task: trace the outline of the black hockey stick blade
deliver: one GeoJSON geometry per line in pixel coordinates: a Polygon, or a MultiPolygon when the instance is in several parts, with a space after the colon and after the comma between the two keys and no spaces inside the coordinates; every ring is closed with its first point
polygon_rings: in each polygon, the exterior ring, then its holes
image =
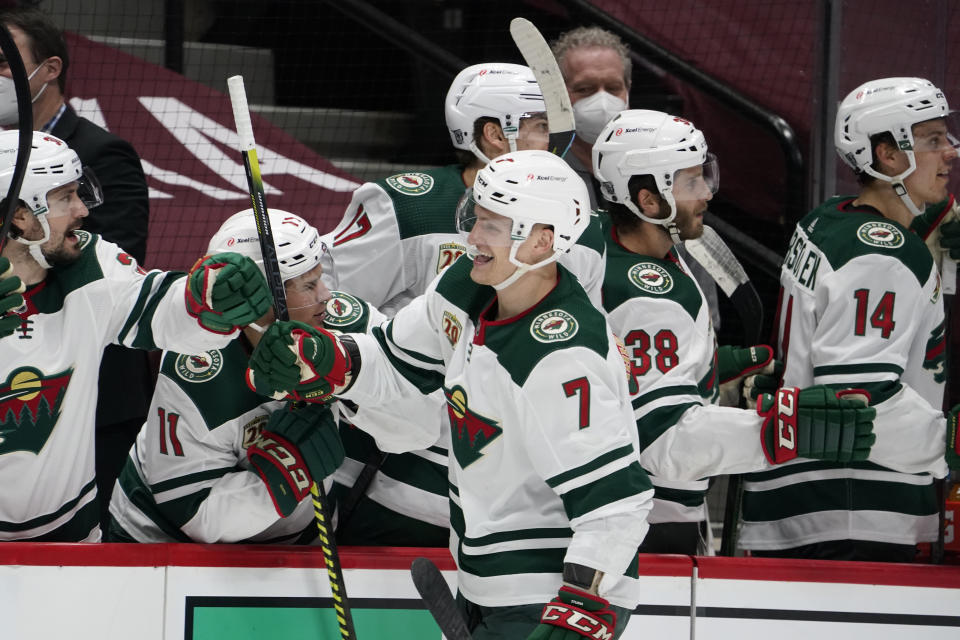
{"type": "Polygon", "coordinates": [[[736,309],[741,322],[745,341],[745,345],[754,345],[762,343],[763,315],[763,305],[758,293],[750,281],[738,286],[730,297],[730,301],[736,309]]]}
{"type": "Polygon", "coordinates": [[[18,115],[18,149],[10,186],[7,194],[0,194],[3,198],[3,209],[0,213],[0,251],[6,242],[18,201],[21,187],[26,173],[33,142],[33,116],[29,80],[23,61],[12,35],[4,25],[0,23],[0,46],[9,66],[14,84],[18,115]]]}
{"type": "Polygon", "coordinates": [[[426,558],[418,557],[411,564],[411,576],[417,590],[441,631],[448,640],[471,640],[471,635],[458,609],[447,584],[440,571],[433,562],[426,558]]]}

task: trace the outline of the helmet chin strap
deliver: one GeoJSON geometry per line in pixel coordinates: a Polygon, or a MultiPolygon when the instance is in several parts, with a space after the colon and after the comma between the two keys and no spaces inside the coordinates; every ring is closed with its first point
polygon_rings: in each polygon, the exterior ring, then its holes
{"type": "Polygon", "coordinates": [[[891,187],[907,208],[914,216],[918,216],[922,214],[922,210],[916,206],[909,194],[905,186],[904,181],[916,168],[916,161],[914,152],[910,150],[904,151],[909,159],[909,167],[903,172],[895,176],[889,176],[876,171],[872,167],[868,166],[864,167],[864,172],[879,180],[890,183],[891,187]]]}
{"type": "Polygon", "coordinates": [[[553,255],[533,265],[521,262],[516,258],[516,254],[523,240],[514,240],[509,257],[510,262],[517,267],[513,273],[503,281],[493,286],[495,290],[500,291],[510,286],[526,273],[534,269],[540,268],[554,262],[559,258],[560,252],[555,251],[553,255]]]}
{"type": "Polygon", "coordinates": [[[671,193],[662,195],[670,208],[671,212],[669,216],[665,218],[652,218],[643,213],[639,207],[633,202],[629,200],[624,200],[623,204],[642,220],[649,223],[659,226],[664,227],[669,234],[674,245],[680,245],[682,242],[676,222],[676,205],[671,193]]]}
{"type": "Polygon", "coordinates": [[[15,241],[28,246],[28,251],[31,256],[38,264],[42,269],[51,269],[52,265],[47,261],[41,250],[41,245],[48,241],[50,237],[50,231],[48,222],[45,215],[35,215],[43,231],[43,237],[39,240],[31,240],[25,239],[22,235],[15,238],[15,241]]]}
{"type": "Polygon", "coordinates": [[[490,163],[491,161],[479,148],[475,141],[470,141],[469,147],[472,153],[485,165],[490,163]]]}

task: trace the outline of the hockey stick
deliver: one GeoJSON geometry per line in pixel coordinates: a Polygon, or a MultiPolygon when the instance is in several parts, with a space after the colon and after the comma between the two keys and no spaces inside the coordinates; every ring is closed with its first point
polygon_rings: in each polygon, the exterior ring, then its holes
{"type": "Polygon", "coordinates": [[[33,133],[33,117],[29,81],[22,58],[16,44],[6,26],[0,23],[0,48],[6,57],[14,83],[18,114],[18,148],[9,190],[5,195],[0,210],[0,252],[5,245],[19,199],[20,190],[25,176],[32,147],[33,133]]]}
{"type": "MultiPolygon", "coordinates": [[[[256,223],[265,272],[273,297],[276,320],[287,320],[289,316],[284,289],[267,209],[257,156],[251,120],[242,75],[229,77],[227,82],[256,223]]],[[[314,481],[311,491],[321,547],[324,553],[329,581],[341,637],[345,640],[356,640],[356,635],[341,565],[335,542],[328,524],[329,519],[326,495],[320,482],[314,481]]]]}
{"type": "Polygon", "coordinates": [[[759,343],[761,337],[763,321],[763,307],[759,295],[751,282],[744,269],[731,250],[712,227],[704,225],[702,237],[696,239],[686,240],[683,247],[704,267],[735,307],[743,326],[745,342],[744,346],[752,346],[759,343]]]}
{"type": "MultiPolygon", "coordinates": [[[[684,241],[684,247],[708,272],[736,308],[744,329],[745,347],[759,343],[762,329],[763,309],[761,300],[745,271],[733,253],[712,227],[705,225],[701,238],[684,241]]],[[[729,475],[722,529],[720,556],[733,556],[736,550],[737,528],[743,490],[742,475],[729,475]]]]}
{"type": "Polygon", "coordinates": [[[445,637],[449,640],[471,640],[471,635],[457,607],[454,599],[445,580],[436,565],[427,558],[419,557],[412,562],[411,569],[411,577],[418,592],[445,637]]]}
{"type": "Polygon", "coordinates": [[[566,154],[575,136],[575,121],[569,95],[558,65],[549,45],[533,23],[523,18],[513,18],[510,24],[511,35],[524,60],[533,72],[541,91],[546,108],[550,134],[548,151],[562,158],[566,154]]]}

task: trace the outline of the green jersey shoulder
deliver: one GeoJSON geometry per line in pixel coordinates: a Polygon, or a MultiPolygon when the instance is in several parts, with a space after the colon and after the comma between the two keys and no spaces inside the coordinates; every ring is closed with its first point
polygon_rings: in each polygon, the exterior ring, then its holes
{"type": "Polygon", "coordinates": [[[230,342],[224,349],[207,351],[196,354],[165,352],[161,365],[160,373],[173,382],[186,394],[195,405],[209,429],[213,429],[242,413],[263,404],[264,398],[250,390],[242,377],[249,358],[240,338],[230,342]]]}
{"type": "Polygon", "coordinates": [[[433,233],[456,233],[455,215],[456,207],[466,188],[462,176],[463,167],[459,165],[449,165],[444,167],[422,171],[413,171],[392,175],[376,182],[388,195],[392,201],[400,234],[402,239],[433,233]]]}
{"type": "Polygon", "coordinates": [[[853,204],[854,196],[839,196],[830,199],[804,217],[798,224],[784,262],[784,269],[793,273],[812,288],[815,283],[819,259],[825,259],[835,272],[854,259],[872,255],[891,258],[900,262],[912,272],[921,286],[929,278],[933,264],[932,256],[920,237],[895,221],[882,217],[873,207],[858,207],[853,204]],[[819,252],[805,251],[808,242],[817,247],[819,252]]]}

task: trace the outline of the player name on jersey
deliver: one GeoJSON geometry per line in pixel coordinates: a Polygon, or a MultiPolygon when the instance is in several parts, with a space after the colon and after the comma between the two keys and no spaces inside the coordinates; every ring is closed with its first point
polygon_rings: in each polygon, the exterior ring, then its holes
{"type": "Polygon", "coordinates": [[[823,256],[820,252],[798,228],[794,233],[786,257],[784,268],[789,270],[798,283],[812,291],[815,287],[818,270],[823,256]]]}

